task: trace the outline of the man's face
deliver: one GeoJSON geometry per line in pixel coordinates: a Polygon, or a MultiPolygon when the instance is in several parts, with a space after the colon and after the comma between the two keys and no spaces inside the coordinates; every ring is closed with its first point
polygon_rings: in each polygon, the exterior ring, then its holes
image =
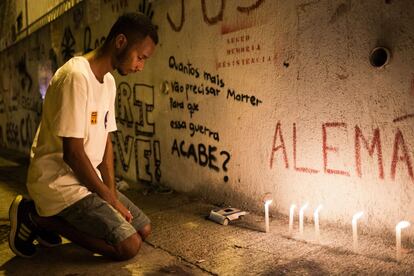
{"type": "Polygon", "coordinates": [[[142,71],[144,67],[146,60],[151,57],[155,49],[155,45],[152,39],[148,36],[141,41],[138,41],[131,45],[128,45],[118,53],[116,55],[116,65],[115,67],[120,75],[125,76],[130,73],[134,73],[138,71],[142,71]]]}

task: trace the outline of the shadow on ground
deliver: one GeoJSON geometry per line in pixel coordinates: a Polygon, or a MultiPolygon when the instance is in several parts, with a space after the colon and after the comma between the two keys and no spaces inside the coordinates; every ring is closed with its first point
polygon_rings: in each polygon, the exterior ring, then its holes
{"type": "MultiPolygon", "coordinates": [[[[15,256],[11,256],[7,261],[0,266],[0,275],[13,276],[17,275],[22,276],[28,275],[33,276],[39,275],[44,276],[52,275],[56,276],[105,275],[123,276],[136,275],[145,275],[149,276],[162,275],[206,275],[192,265],[182,261],[178,258],[172,256],[167,253],[148,244],[144,244],[136,257],[130,260],[121,262],[117,262],[93,253],[78,246],[72,243],[65,243],[61,245],[53,248],[47,248],[38,246],[38,253],[32,258],[23,258],[15,256]]],[[[7,243],[9,229],[9,225],[0,225],[0,235],[1,243],[7,243]]]]}
{"type": "Polygon", "coordinates": [[[95,273],[93,274],[99,275],[99,271],[105,275],[109,275],[107,270],[109,269],[115,275],[132,275],[131,271],[124,267],[127,262],[108,262],[108,259],[101,256],[96,256],[89,252],[71,243],[68,243],[54,248],[38,248],[38,254],[34,257],[29,259],[18,257],[14,257],[10,259],[0,267],[0,270],[6,275],[84,275],[95,273]]]}
{"type": "Polygon", "coordinates": [[[193,272],[189,271],[186,267],[184,267],[177,265],[169,265],[159,269],[158,271],[145,273],[142,275],[147,276],[151,276],[170,275],[191,276],[194,275],[193,272]]]}
{"type": "Polygon", "coordinates": [[[304,259],[295,259],[285,264],[279,265],[272,269],[263,275],[313,275],[317,276],[322,275],[329,275],[329,272],[323,269],[317,262],[304,259]]]}

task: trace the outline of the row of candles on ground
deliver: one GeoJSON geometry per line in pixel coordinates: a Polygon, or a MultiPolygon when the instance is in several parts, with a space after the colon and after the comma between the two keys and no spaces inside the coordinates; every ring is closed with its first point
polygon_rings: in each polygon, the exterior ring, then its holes
{"type": "MultiPolygon", "coordinates": [[[[410,226],[410,223],[407,221],[400,221],[396,226],[396,259],[399,260],[401,259],[401,230],[410,226]]],[[[359,212],[354,215],[352,219],[353,241],[353,250],[356,251],[358,250],[358,232],[357,221],[363,216],[363,212],[359,212]]],[[[320,239],[319,218],[319,213],[322,208],[322,205],[319,205],[314,212],[314,221],[315,235],[318,241],[320,239]]],[[[308,207],[308,203],[307,203],[300,207],[299,214],[299,234],[303,235],[304,216],[304,212],[308,207]]],[[[269,206],[272,202],[272,199],[265,199],[265,231],[269,233],[269,206]]],[[[297,205],[293,204],[290,206],[289,219],[289,235],[291,235],[293,231],[294,209],[295,211],[297,205]]]]}

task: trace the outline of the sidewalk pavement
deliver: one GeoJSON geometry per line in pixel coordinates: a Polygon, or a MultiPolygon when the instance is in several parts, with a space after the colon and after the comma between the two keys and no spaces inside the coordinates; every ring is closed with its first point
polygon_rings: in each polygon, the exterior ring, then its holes
{"type": "MultiPolygon", "coordinates": [[[[289,237],[287,217],[271,217],[270,233],[264,233],[264,221],[263,214],[250,214],[225,226],[216,223],[206,219],[211,209],[217,207],[199,199],[174,192],[170,194],[147,193],[145,187],[134,184],[124,193],[136,203],[152,220],[153,234],[143,245],[138,255],[131,260],[122,262],[113,262],[101,256],[95,255],[67,241],[62,245],[55,248],[40,248],[38,255],[30,259],[16,257],[8,247],[8,234],[9,228],[8,207],[16,194],[27,194],[25,184],[27,165],[24,158],[0,150],[0,275],[134,275],[317,275],[340,274],[396,274],[414,275],[414,250],[405,250],[401,261],[395,261],[395,242],[393,237],[386,238],[365,234],[359,235],[359,250],[355,253],[352,248],[352,233],[350,229],[327,226],[322,223],[320,241],[316,240],[311,222],[305,223],[304,234],[299,236],[296,220],[293,235],[289,237]]],[[[405,241],[404,247],[409,243],[405,241]]]]}

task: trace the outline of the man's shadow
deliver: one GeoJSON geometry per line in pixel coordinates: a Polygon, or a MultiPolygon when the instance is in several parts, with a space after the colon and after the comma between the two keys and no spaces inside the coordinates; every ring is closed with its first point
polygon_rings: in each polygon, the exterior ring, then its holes
{"type": "Polygon", "coordinates": [[[72,243],[65,243],[63,244],[52,248],[38,247],[38,252],[35,256],[31,258],[13,257],[6,262],[0,267],[0,271],[7,275],[40,275],[44,276],[49,275],[114,275],[127,276],[132,275],[132,272],[124,267],[129,263],[134,262],[134,259],[123,262],[114,262],[105,257],[95,255],[89,251],[82,248],[72,243]]]}

